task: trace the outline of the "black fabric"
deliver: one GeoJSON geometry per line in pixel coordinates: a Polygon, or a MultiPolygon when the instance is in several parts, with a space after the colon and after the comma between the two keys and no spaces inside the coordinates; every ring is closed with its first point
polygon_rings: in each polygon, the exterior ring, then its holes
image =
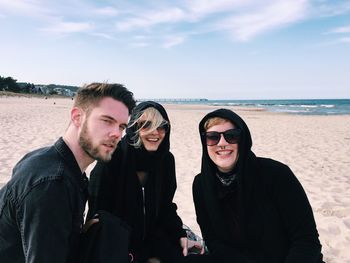
{"type": "Polygon", "coordinates": [[[216,172],[216,174],[219,179],[223,185],[228,186],[235,180],[236,176],[236,171],[233,170],[229,172],[221,172],[221,171],[217,169],[216,172]]]}
{"type": "Polygon", "coordinates": [[[45,263],[49,261],[53,263],[70,262],[76,262],[77,251],[79,244],[79,234],[84,221],[83,215],[87,198],[87,177],[81,171],[74,155],[63,139],[59,138],[53,146],[38,149],[27,154],[17,163],[13,170],[12,178],[0,191],[0,263],[21,263],[28,262],[45,263]]]}
{"type": "Polygon", "coordinates": [[[202,158],[201,173],[195,177],[193,184],[193,195],[197,217],[202,233],[210,252],[221,262],[269,262],[322,263],[321,247],[311,207],[301,185],[288,166],[273,160],[258,157],[251,151],[252,141],[248,127],[238,115],[228,109],[219,109],[208,114],[202,119],[199,125],[203,152],[202,158]],[[229,186],[224,186],[215,175],[216,167],[208,155],[205,139],[202,135],[205,122],[211,117],[220,117],[231,121],[238,128],[242,130],[242,136],[239,145],[239,158],[235,168],[237,175],[236,180],[229,186]]]}
{"type": "MultiPolygon", "coordinates": [[[[174,157],[169,150],[170,146],[169,139],[170,129],[156,152],[149,153],[143,147],[137,148],[130,145],[131,141],[135,132],[135,128],[128,128],[127,133],[118,146],[110,163],[98,163],[91,173],[89,186],[90,190],[89,209],[88,217],[92,217],[97,210],[101,209],[109,211],[127,222],[130,226],[132,230],[131,237],[131,250],[137,257],[142,258],[148,253],[144,249],[146,245],[157,239],[157,236],[167,237],[174,248],[179,249],[179,238],[187,235],[182,228],[182,222],[176,212],[177,207],[173,200],[176,188],[175,165],[174,157]],[[144,192],[137,176],[136,171],[144,171],[147,175],[147,180],[144,186],[144,192]],[[143,205],[143,193],[145,196],[145,206],[146,216],[144,216],[143,205]]],[[[160,104],[153,102],[142,102],[133,110],[130,122],[132,122],[134,117],[141,111],[149,107],[155,107],[162,115],[165,120],[169,121],[168,117],[164,109],[160,104]]]]}
{"type": "Polygon", "coordinates": [[[106,211],[98,211],[98,216],[94,217],[99,219],[99,222],[91,226],[86,233],[81,234],[80,251],[80,263],[126,263],[130,262],[128,247],[129,242],[130,228],[122,221],[117,217],[106,211]]]}

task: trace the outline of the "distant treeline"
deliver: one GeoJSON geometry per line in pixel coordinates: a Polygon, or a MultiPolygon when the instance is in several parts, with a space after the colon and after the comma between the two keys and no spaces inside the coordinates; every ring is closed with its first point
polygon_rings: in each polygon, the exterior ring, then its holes
{"type": "Polygon", "coordinates": [[[73,96],[79,87],[75,86],[60,85],[54,84],[45,85],[41,84],[37,84],[22,82],[17,82],[17,80],[11,77],[4,77],[0,76],[0,91],[5,91],[19,93],[23,93],[46,94],[53,95],[55,94],[67,96],[73,96]]]}
{"type": "Polygon", "coordinates": [[[20,86],[18,85],[17,80],[16,80],[11,77],[1,77],[0,75],[0,90],[5,91],[9,91],[18,93],[21,92],[20,86]]]}

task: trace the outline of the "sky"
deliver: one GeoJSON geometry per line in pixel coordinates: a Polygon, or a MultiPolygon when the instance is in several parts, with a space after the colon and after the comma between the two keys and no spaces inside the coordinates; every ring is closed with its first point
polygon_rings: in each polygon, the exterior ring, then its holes
{"type": "Polygon", "coordinates": [[[139,99],[183,98],[232,99],[299,99],[350,98],[350,1],[326,0],[172,0],[166,1],[144,0],[0,0],[0,76],[5,77],[11,76],[18,81],[39,84],[83,85],[92,82],[122,83],[139,99]]]}

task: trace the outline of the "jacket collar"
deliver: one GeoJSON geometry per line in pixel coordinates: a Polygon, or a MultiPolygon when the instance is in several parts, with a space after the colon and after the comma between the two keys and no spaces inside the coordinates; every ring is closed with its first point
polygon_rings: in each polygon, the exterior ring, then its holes
{"type": "Polygon", "coordinates": [[[76,176],[74,176],[78,182],[80,186],[84,191],[87,189],[88,183],[88,179],[85,173],[82,173],[79,166],[77,161],[73,153],[68,146],[64,141],[62,137],[61,137],[55,142],[54,147],[58,153],[64,161],[70,168],[76,176]]]}

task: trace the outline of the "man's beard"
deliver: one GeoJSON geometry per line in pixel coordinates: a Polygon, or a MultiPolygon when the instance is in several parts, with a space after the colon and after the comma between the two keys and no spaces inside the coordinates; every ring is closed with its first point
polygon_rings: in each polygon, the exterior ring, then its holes
{"type": "Polygon", "coordinates": [[[86,120],[83,124],[81,133],[79,137],[79,144],[86,154],[92,158],[93,159],[99,161],[106,162],[110,161],[112,157],[113,151],[112,151],[104,156],[103,156],[99,153],[99,149],[98,146],[94,147],[92,141],[91,137],[89,133],[87,125],[87,121],[86,120]]]}

